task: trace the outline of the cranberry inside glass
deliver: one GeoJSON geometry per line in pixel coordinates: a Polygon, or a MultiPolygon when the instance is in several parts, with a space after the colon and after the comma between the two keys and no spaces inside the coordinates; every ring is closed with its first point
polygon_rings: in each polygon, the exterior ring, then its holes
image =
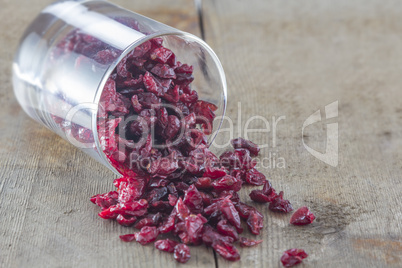
{"type": "MultiPolygon", "coordinates": [[[[35,120],[47,127],[106,166],[117,174],[121,175],[121,170],[117,170],[115,160],[119,161],[128,156],[118,150],[113,152],[113,162],[110,156],[104,153],[106,147],[116,142],[123,143],[133,151],[130,141],[139,144],[138,131],[143,132],[144,124],[156,124],[155,131],[164,130],[157,134],[167,140],[177,135],[179,124],[193,124],[192,112],[202,115],[206,120],[195,119],[200,127],[212,117],[211,110],[215,116],[224,115],[226,107],[226,83],[223,69],[216,55],[206,43],[194,36],[122,8],[106,1],[58,1],[46,7],[28,27],[22,38],[13,63],[13,82],[15,95],[25,112],[35,120]],[[120,125],[126,125],[127,118],[135,113],[139,118],[127,126],[127,134],[124,138],[122,133],[117,133],[122,140],[110,138],[112,129],[120,125]],[[175,107],[156,109],[152,105],[159,105],[160,99],[175,107]],[[188,111],[190,102],[193,106],[192,111],[188,111]],[[108,112],[107,121],[102,115],[108,112]],[[114,86],[118,94],[112,94],[114,86]],[[179,116],[179,111],[188,118],[179,116]],[[163,120],[151,121],[157,117],[163,120]],[[112,115],[116,120],[109,120],[112,115]],[[114,78],[114,84],[109,81],[114,78]]],[[[221,121],[216,119],[212,127],[203,131],[209,145],[220,126],[221,121]]],[[[194,130],[187,135],[187,139],[199,142],[204,138],[194,130]]],[[[148,145],[146,137],[140,141],[148,145]]]]}

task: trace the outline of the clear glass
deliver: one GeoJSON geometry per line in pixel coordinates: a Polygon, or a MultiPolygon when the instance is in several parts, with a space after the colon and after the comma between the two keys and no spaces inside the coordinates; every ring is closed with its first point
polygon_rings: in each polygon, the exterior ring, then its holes
{"type": "Polygon", "coordinates": [[[225,113],[227,97],[226,81],[222,67],[216,55],[207,44],[195,36],[181,31],[115,5],[106,1],[77,1],[69,0],[57,2],[45,8],[29,26],[22,38],[13,63],[13,83],[15,95],[21,106],[28,115],[100,162],[117,174],[120,174],[109,162],[103,152],[98,138],[97,127],[98,103],[107,79],[120,61],[130,52],[141,44],[155,37],[162,37],[164,46],[176,53],[177,59],[194,67],[192,89],[197,91],[200,99],[213,103],[219,108],[216,112],[217,118],[214,123],[214,133],[208,137],[210,145],[220,127],[225,113]],[[108,62],[100,62],[96,55],[72,52],[68,42],[71,32],[79,32],[98,40],[114,51],[108,62]],[[129,25],[133,22],[137,25],[129,25]]]}

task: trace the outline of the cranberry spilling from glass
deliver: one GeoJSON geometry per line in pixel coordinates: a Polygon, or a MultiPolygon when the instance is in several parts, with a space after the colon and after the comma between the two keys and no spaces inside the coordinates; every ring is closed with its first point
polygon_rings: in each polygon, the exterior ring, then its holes
{"type": "MultiPolygon", "coordinates": [[[[127,242],[135,241],[142,245],[154,242],[155,248],[173,254],[174,259],[181,263],[187,262],[191,257],[188,245],[197,245],[204,244],[213,248],[220,256],[230,261],[238,261],[241,257],[234,243],[244,247],[259,245],[263,241],[239,237],[243,230],[241,223],[242,219],[252,234],[259,235],[263,229],[263,214],[254,207],[241,202],[237,193],[244,185],[263,186],[262,190],[253,190],[250,194],[251,200],[261,203],[269,203],[269,209],[276,212],[289,212],[293,209],[289,201],[283,199],[283,192],[277,193],[265,176],[255,168],[257,162],[251,158],[258,155],[260,150],[255,143],[241,138],[231,140],[234,150],[228,150],[218,157],[209,150],[207,135],[212,134],[212,126],[217,108],[214,104],[200,99],[196,91],[192,89],[193,75],[193,67],[179,61],[173,51],[164,47],[162,38],[154,38],[138,46],[121,61],[108,79],[100,98],[97,122],[99,140],[103,151],[110,162],[123,176],[112,183],[118,190],[92,196],[91,201],[102,209],[98,216],[105,219],[114,219],[122,226],[139,229],[138,232],[120,236],[121,240],[127,242]],[[166,239],[158,240],[158,235],[171,233],[176,240],[166,239]]],[[[91,48],[99,62],[106,63],[113,59],[113,50],[77,33],[71,33],[77,36],[73,49],[82,49],[91,48]]],[[[295,263],[292,256],[288,252],[287,263],[295,263]]],[[[298,216],[294,224],[305,222],[298,216]]],[[[63,47],[72,45],[61,43],[63,47]]]]}

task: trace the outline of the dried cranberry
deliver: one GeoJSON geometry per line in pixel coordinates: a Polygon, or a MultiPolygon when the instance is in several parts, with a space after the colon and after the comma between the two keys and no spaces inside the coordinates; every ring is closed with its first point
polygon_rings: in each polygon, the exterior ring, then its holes
{"type": "Polygon", "coordinates": [[[242,185],[242,181],[236,178],[229,175],[225,175],[225,176],[219,179],[212,182],[212,184],[213,188],[217,191],[231,190],[238,191],[240,190],[242,185]]]}
{"type": "Polygon", "coordinates": [[[239,160],[240,165],[238,168],[242,170],[247,170],[255,167],[257,163],[257,162],[252,159],[248,150],[246,149],[236,149],[235,152],[239,160]]]}
{"type": "Polygon", "coordinates": [[[155,248],[159,250],[171,253],[175,252],[174,251],[175,246],[179,243],[177,242],[169,239],[165,239],[163,240],[159,240],[155,242],[155,248]]]}
{"type": "Polygon", "coordinates": [[[136,233],[136,241],[143,245],[150,243],[156,240],[157,236],[158,236],[159,232],[157,228],[153,226],[146,226],[142,228],[141,228],[140,232],[136,233]]]}
{"type": "Polygon", "coordinates": [[[137,95],[133,95],[131,99],[132,105],[133,108],[135,112],[139,113],[142,109],[142,105],[140,103],[138,99],[138,96],[137,95]]]}
{"type": "Polygon", "coordinates": [[[174,259],[180,263],[185,263],[189,260],[191,256],[189,247],[187,245],[183,244],[179,244],[174,247],[174,259]]]}
{"type": "Polygon", "coordinates": [[[203,210],[203,200],[201,195],[195,186],[196,185],[191,185],[187,190],[185,193],[185,198],[184,196],[183,202],[190,210],[193,213],[201,213],[203,210]]]}
{"type": "Polygon", "coordinates": [[[251,233],[258,235],[260,234],[260,231],[263,227],[263,218],[262,214],[258,213],[255,211],[251,211],[247,220],[247,225],[251,233]]]}
{"type": "Polygon", "coordinates": [[[176,75],[174,69],[172,68],[167,64],[157,64],[149,71],[161,78],[169,78],[176,79],[176,75]]]}
{"type": "Polygon", "coordinates": [[[246,140],[242,138],[239,138],[231,140],[231,145],[232,143],[233,148],[238,149],[243,148],[249,150],[251,156],[256,156],[258,155],[260,150],[258,147],[258,145],[248,140],[246,140]]]}
{"type": "Polygon", "coordinates": [[[144,179],[138,178],[134,178],[122,177],[118,183],[119,192],[118,201],[121,203],[131,202],[137,200],[144,194],[146,187],[146,182],[144,179]]]}
{"type": "Polygon", "coordinates": [[[203,175],[204,177],[208,177],[212,179],[217,179],[222,177],[228,174],[224,168],[206,167],[206,169],[203,175]]]}
{"type": "Polygon", "coordinates": [[[266,176],[254,168],[252,168],[246,172],[246,177],[245,179],[248,184],[254,185],[258,186],[263,185],[266,180],[266,176]]]}
{"type": "Polygon", "coordinates": [[[230,150],[231,151],[227,151],[221,154],[220,159],[220,164],[228,168],[235,168],[240,166],[240,160],[236,153],[234,151],[230,150]]]}
{"type": "Polygon", "coordinates": [[[220,220],[217,225],[217,229],[219,233],[225,236],[229,236],[233,238],[235,242],[237,239],[238,241],[238,234],[236,230],[232,225],[227,222],[227,220],[220,220]]]}
{"type": "Polygon", "coordinates": [[[139,199],[141,200],[123,203],[119,203],[118,205],[110,207],[109,209],[111,212],[115,212],[119,214],[121,214],[125,216],[143,216],[147,211],[148,206],[148,202],[144,199],[139,199]]]}
{"type": "Polygon", "coordinates": [[[249,195],[252,200],[259,203],[266,203],[271,202],[269,197],[264,194],[262,190],[253,190],[249,195]]]}
{"type": "Polygon", "coordinates": [[[254,240],[243,237],[240,237],[239,242],[240,242],[240,246],[243,247],[251,247],[259,244],[263,242],[263,240],[254,240]]]}
{"type": "Polygon", "coordinates": [[[175,69],[177,80],[176,78],[176,83],[184,86],[190,84],[194,79],[193,74],[192,76],[193,70],[193,66],[190,66],[186,64],[179,64],[181,65],[175,68],[177,69],[175,69]]]}
{"type": "Polygon", "coordinates": [[[199,189],[208,189],[212,188],[212,183],[211,185],[212,181],[211,178],[207,177],[200,177],[195,184],[195,186],[199,189]]]}
{"type": "MultiPolygon", "coordinates": [[[[210,206],[212,203],[212,198],[213,198],[211,194],[206,193],[202,192],[199,193],[201,194],[203,201],[204,207],[210,206]]],[[[205,211],[204,212],[205,214],[205,211]]]]}
{"type": "Polygon", "coordinates": [[[167,61],[170,57],[173,54],[171,50],[168,49],[163,47],[160,47],[156,49],[150,54],[150,58],[153,60],[155,60],[161,63],[166,63],[167,61]]]}
{"type": "Polygon", "coordinates": [[[278,212],[287,213],[293,210],[293,208],[291,204],[288,200],[284,200],[283,197],[283,192],[282,190],[271,203],[270,202],[269,209],[274,212],[278,212]]]}
{"type": "Polygon", "coordinates": [[[242,232],[241,223],[239,214],[236,209],[232,202],[229,198],[226,198],[222,200],[219,205],[220,210],[226,218],[237,230],[240,234],[242,232]]]}
{"type": "Polygon", "coordinates": [[[121,235],[119,236],[122,241],[126,242],[130,242],[134,240],[135,240],[136,236],[136,234],[128,234],[124,235],[121,235]]]}
{"type": "Polygon", "coordinates": [[[290,249],[284,252],[284,253],[281,258],[281,261],[284,267],[291,267],[298,264],[302,262],[302,260],[309,256],[308,255],[303,249],[299,249],[293,248],[295,249],[290,249]]]}
{"type": "Polygon", "coordinates": [[[307,208],[309,207],[304,206],[295,211],[290,220],[290,223],[294,225],[305,225],[309,224],[313,222],[315,218],[314,214],[307,208]]]}
{"type": "Polygon", "coordinates": [[[182,221],[184,221],[186,217],[188,217],[190,215],[190,211],[188,207],[186,206],[182,200],[180,197],[176,203],[175,209],[177,214],[176,214],[178,218],[182,221]]]}
{"type": "Polygon", "coordinates": [[[144,217],[137,222],[135,223],[134,228],[139,229],[141,229],[146,226],[157,226],[162,219],[162,215],[159,213],[155,213],[157,214],[149,214],[144,217]]]}
{"type": "Polygon", "coordinates": [[[263,185],[264,185],[262,190],[264,195],[265,195],[269,196],[274,189],[272,187],[271,183],[267,180],[265,180],[263,185]]]}
{"type": "Polygon", "coordinates": [[[239,216],[243,218],[244,219],[248,219],[250,212],[256,210],[255,208],[244,203],[240,202],[239,203],[235,205],[235,207],[239,214],[239,216]]]}
{"type": "Polygon", "coordinates": [[[172,206],[175,206],[177,202],[178,199],[175,195],[169,194],[168,197],[169,204],[172,206]]]}
{"type": "Polygon", "coordinates": [[[167,126],[164,131],[163,136],[168,140],[172,140],[179,132],[181,124],[180,120],[174,115],[169,115],[168,118],[168,122],[167,126]]]}
{"type": "Polygon", "coordinates": [[[212,244],[213,249],[221,256],[225,259],[229,261],[236,261],[240,260],[240,256],[238,251],[235,246],[231,243],[227,242],[223,240],[215,240],[212,244]]]}
{"type": "Polygon", "coordinates": [[[175,225],[175,217],[176,211],[174,210],[172,210],[172,214],[167,218],[164,220],[163,221],[161,225],[158,229],[160,233],[168,233],[172,231],[174,229],[175,225]]]}
{"type": "Polygon", "coordinates": [[[108,208],[113,205],[116,205],[118,201],[118,193],[115,191],[111,191],[111,192],[103,194],[99,194],[92,197],[91,198],[91,202],[92,202],[97,205],[103,209],[108,208]]]}
{"type": "Polygon", "coordinates": [[[134,216],[130,217],[126,217],[120,214],[119,214],[116,219],[116,220],[120,225],[128,227],[132,225],[136,222],[137,218],[134,216]]]}
{"type": "MultiPolygon", "coordinates": [[[[171,233],[182,241],[182,245],[168,239],[156,241],[155,247],[160,250],[174,253],[174,257],[180,262],[186,262],[190,257],[190,250],[185,244],[204,244],[211,247],[226,260],[235,261],[240,259],[239,253],[233,244],[243,230],[241,226],[241,218],[247,221],[247,226],[253,234],[259,234],[263,226],[263,215],[253,207],[241,202],[238,193],[243,183],[255,185],[264,185],[263,189],[251,191],[250,197],[257,202],[271,202],[270,209],[277,211],[291,209],[289,201],[282,199],[283,193],[277,194],[263,174],[255,169],[256,163],[251,157],[258,155],[259,149],[257,145],[241,138],[232,140],[233,150],[225,152],[219,158],[208,149],[208,135],[212,133],[212,126],[217,108],[214,104],[200,99],[196,90],[190,85],[194,78],[192,66],[177,61],[176,56],[172,51],[162,46],[163,38],[154,38],[138,46],[120,61],[105,85],[99,102],[98,121],[98,135],[102,149],[109,160],[124,177],[114,180],[116,191],[94,196],[90,200],[101,207],[100,217],[107,219],[114,219],[123,226],[132,226],[141,230],[137,233],[121,236],[122,240],[129,241],[135,240],[144,245],[156,240],[159,233],[171,233]]],[[[98,64],[110,64],[120,53],[90,35],[75,31],[58,46],[58,53],[69,53],[73,52],[86,56],[76,59],[77,66],[85,64],[86,57],[95,59],[98,64]]],[[[77,125],[72,128],[72,134],[84,140],[93,138],[90,132],[77,125]]],[[[139,30],[139,23],[127,18],[115,19],[131,28],[139,30]]],[[[241,237],[240,246],[250,246],[258,244],[262,240],[251,240],[241,237]]],[[[65,124],[64,120],[58,120],[59,124],[65,124]]]]}
{"type": "Polygon", "coordinates": [[[166,176],[174,172],[178,167],[178,162],[171,156],[167,156],[167,157],[156,159],[154,162],[153,160],[148,168],[148,170],[149,174],[154,175],[156,175],[160,177],[166,176]]]}
{"type": "Polygon", "coordinates": [[[185,230],[188,236],[188,241],[196,245],[200,244],[202,237],[202,232],[204,224],[208,221],[200,214],[196,215],[192,214],[185,218],[185,230]]]}
{"type": "Polygon", "coordinates": [[[154,108],[160,104],[161,102],[160,98],[159,98],[154,94],[150,92],[146,92],[144,93],[140,93],[136,96],[138,96],[138,100],[141,105],[146,108],[154,108]]]}

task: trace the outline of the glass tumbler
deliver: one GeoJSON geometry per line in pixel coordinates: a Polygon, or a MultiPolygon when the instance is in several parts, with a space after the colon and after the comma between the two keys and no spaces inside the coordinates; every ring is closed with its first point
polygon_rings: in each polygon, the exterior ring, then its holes
{"type": "Polygon", "coordinates": [[[226,81],[223,69],[215,53],[205,42],[193,35],[176,29],[115,5],[107,1],[95,0],[85,1],[67,0],[56,2],[46,7],[27,28],[21,40],[13,62],[13,85],[16,98],[24,110],[28,115],[109,168],[118,175],[121,174],[106,156],[102,149],[98,134],[98,105],[103,91],[111,74],[122,60],[139,46],[152,39],[163,40],[163,46],[174,52],[178,60],[193,66],[194,80],[191,84],[191,89],[196,90],[200,99],[210,102],[218,108],[215,112],[216,116],[213,125],[213,132],[207,137],[210,145],[220,127],[225,113],[227,97],[226,81]]]}

